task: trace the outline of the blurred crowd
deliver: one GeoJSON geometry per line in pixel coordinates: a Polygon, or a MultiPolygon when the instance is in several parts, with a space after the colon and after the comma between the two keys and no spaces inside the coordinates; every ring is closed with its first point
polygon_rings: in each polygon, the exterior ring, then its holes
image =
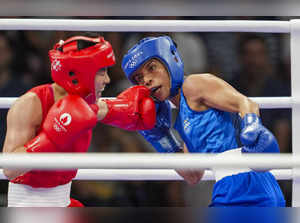
{"type": "MultiPolygon", "coordinates": [[[[186,74],[199,73],[211,73],[224,79],[242,93],[250,97],[275,97],[291,95],[290,72],[290,47],[288,34],[253,33],[146,33],[124,32],[120,33],[112,32],[98,33],[112,44],[116,55],[117,65],[109,69],[111,83],[106,88],[103,96],[112,97],[130,86],[121,69],[122,55],[137,41],[146,36],[170,35],[176,43],[184,61],[186,74]]],[[[116,181],[107,181],[103,182],[97,181],[74,181],[72,187],[72,197],[80,200],[87,206],[132,206],[136,207],[149,206],[183,207],[188,206],[207,206],[210,199],[213,182],[202,182],[195,186],[189,186],[184,182],[172,182],[168,181],[160,182],[140,181],[136,182],[116,181]]],[[[49,31],[0,31],[0,97],[18,97],[34,86],[51,82],[50,65],[48,58],[48,50],[52,48],[56,42],[74,35],[84,35],[84,32],[49,31]]],[[[95,128],[94,135],[89,152],[155,152],[136,132],[128,132],[100,124],[95,128]]],[[[282,153],[291,153],[291,109],[262,109],[261,114],[264,125],[270,129],[277,138],[282,153]]],[[[0,144],[2,149],[6,128],[6,109],[0,109],[1,124],[0,133],[0,144]]],[[[289,206],[291,201],[291,181],[279,181],[289,206]]],[[[5,198],[7,190],[7,182],[1,180],[0,187],[0,206],[5,206],[5,198]]],[[[159,19],[229,19],[225,18],[200,17],[196,18],[173,18],[163,17],[159,19]]],[[[243,17],[233,17],[232,19],[251,19],[243,17]]],[[[281,20],[282,18],[273,17],[267,19],[281,20]]]]}

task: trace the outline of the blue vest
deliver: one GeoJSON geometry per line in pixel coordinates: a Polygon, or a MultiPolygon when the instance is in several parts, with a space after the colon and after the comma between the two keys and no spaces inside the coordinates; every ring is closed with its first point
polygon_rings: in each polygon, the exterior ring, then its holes
{"type": "Polygon", "coordinates": [[[189,152],[194,153],[219,153],[228,150],[240,147],[241,145],[239,140],[240,126],[240,117],[237,113],[233,113],[222,111],[217,109],[211,108],[207,110],[198,112],[191,109],[188,105],[182,91],[181,92],[180,105],[179,110],[174,127],[178,132],[188,148],[189,152]]]}
{"type": "MultiPolygon", "coordinates": [[[[240,116],[236,113],[225,112],[217,109],[210,109],[200,112],[194,111],[190,109],[181,90],[180,109],[174,126],[184,141],[188,148],[189,152],[194,153],[219,153],[224,151],[241,147],[241,144],[239,140],[240,130],[240,116]]],[[[253,206],[276,207],[285,207],[285,199],[277,182],[273,175],[269,172],[260,172],[250,171],[225,177],[218,181],[214,186],[212,197],[211,207],[238,206],[253,206]]]]}

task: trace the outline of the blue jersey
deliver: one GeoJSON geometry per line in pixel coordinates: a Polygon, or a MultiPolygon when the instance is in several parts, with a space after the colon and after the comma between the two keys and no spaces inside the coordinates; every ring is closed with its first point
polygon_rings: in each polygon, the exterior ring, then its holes
{"type": "MultiPolygon", "coordinates": [[[[201,112],[192,110],[188,105],[182,91],[181,92],[180,105],[179,112],[176,119],[174,127],[178,132],[187,146],[190,153],[219,153],[236,148],[241,147],[239,139],[240,131],[240,125],[241,117],[236,113],[231,113],[212,108],[201,112]]],[[[224,177],[215,184],[213,191],[211,206],[261,206],[272,207],[285,206],[285,201],[279,185],[273,175],[269,172],[261,172],[249,171],[251,172],[246,172],[224,177]]]]}
{"type": "Polygon", "coordinates": [[[184,95],[181,93],[180,107],[178,115],[174,126],[184,141],[188,148],[189,152],[204,153],[218,153],[223,152],[227,150],[237,148],[241,146],[239,139],[240,127],[240,123],[241,117],[236,113],[231,113],[212,108],[207,110],[198,112],[191,109],[186,102],[184,95]]]}

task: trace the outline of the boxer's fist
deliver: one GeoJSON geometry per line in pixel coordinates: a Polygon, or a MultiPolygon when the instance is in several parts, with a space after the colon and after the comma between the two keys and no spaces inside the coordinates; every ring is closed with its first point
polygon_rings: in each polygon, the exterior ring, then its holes
{"type": "Polygon", "coordinates": [[[56,102],[50,109],[46,117],[42,126],[42,131],[33,139],[25,145],[27,152],[68,152],[70,146],[77,138],[80,135],[84,132],[91,129],[96,125],[97,121],[97,107],[88,105],[82,98],[76,95],[69,95],[56,102]]]}
{"type": "Polygon", "coordinates": [[[149,130],[141,131],[138,132],[159,152],[164,153],[170,153],[177,152],[181,150],[180,144],[171,131],[170,126],[171,128],[171,107],[168,101],[165,101],[161,102],[157,102],[156,105],[156,122],[155,127],[149,130]]]}
{"type": "Polygon", "coordinates": [[[107,104],[108,112],[105,117],[101,121],[102,123],[118,127],[123,129],[132,131],[141,130],[152,129],[155,124],[156,115],[155,108],[155,104],[153,100],[150,96],[150,90],[143,86],[134,86],[129,88],[123,92],[114,99],[104,99],[103,101],[107,104]]]}
{"type": "Polygon", "coordinates": [[[249,153],[278,153],[279,151],[279,147],[276,139],[272,133],[266,128],[262,125],[260,118],[255,114],[251,113],[253,114],[246,114],[242,120],[241,127],[241,131],[240,138],[242,145],[243,143],[242,152],[249,153]]]}

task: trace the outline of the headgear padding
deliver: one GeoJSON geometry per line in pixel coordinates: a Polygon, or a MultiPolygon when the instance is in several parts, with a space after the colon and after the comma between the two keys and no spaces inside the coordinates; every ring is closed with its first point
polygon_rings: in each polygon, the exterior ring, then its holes
{"type": "Polygon", "coordinates": [[[177,50],[176,46],[170,37],[166,36],[159,37],[148,37],[141,40],[129,50],[127,54],[123,58],[122,64],[122,68],[125,73],[127,77],[131,82],[135,84],[132,78],[133,73],[142,65],[147,61],[152,58],[156,58],[163,62],[169,72],[171,84],[170,97],[172,97],[176,95],[183,82],[184,72],[184,67],[183,62],[177,50]]]}
{"type": "Polygon", "coordinates": [[[49,51],[49,55],[51,63],[51,73],[53,81],[65,89],[69,93],[79,95],[82,97],[92,96],[94,100],[96,99],[95,92],[95,75],[99,69],[111,66],[115,64],[115,58],[113,50],[109,42],[105,41],[103,37],[91,38],[80,36],[76,36],[63,41],[61,41],[55,45],[53,49],[49,51]]]}

